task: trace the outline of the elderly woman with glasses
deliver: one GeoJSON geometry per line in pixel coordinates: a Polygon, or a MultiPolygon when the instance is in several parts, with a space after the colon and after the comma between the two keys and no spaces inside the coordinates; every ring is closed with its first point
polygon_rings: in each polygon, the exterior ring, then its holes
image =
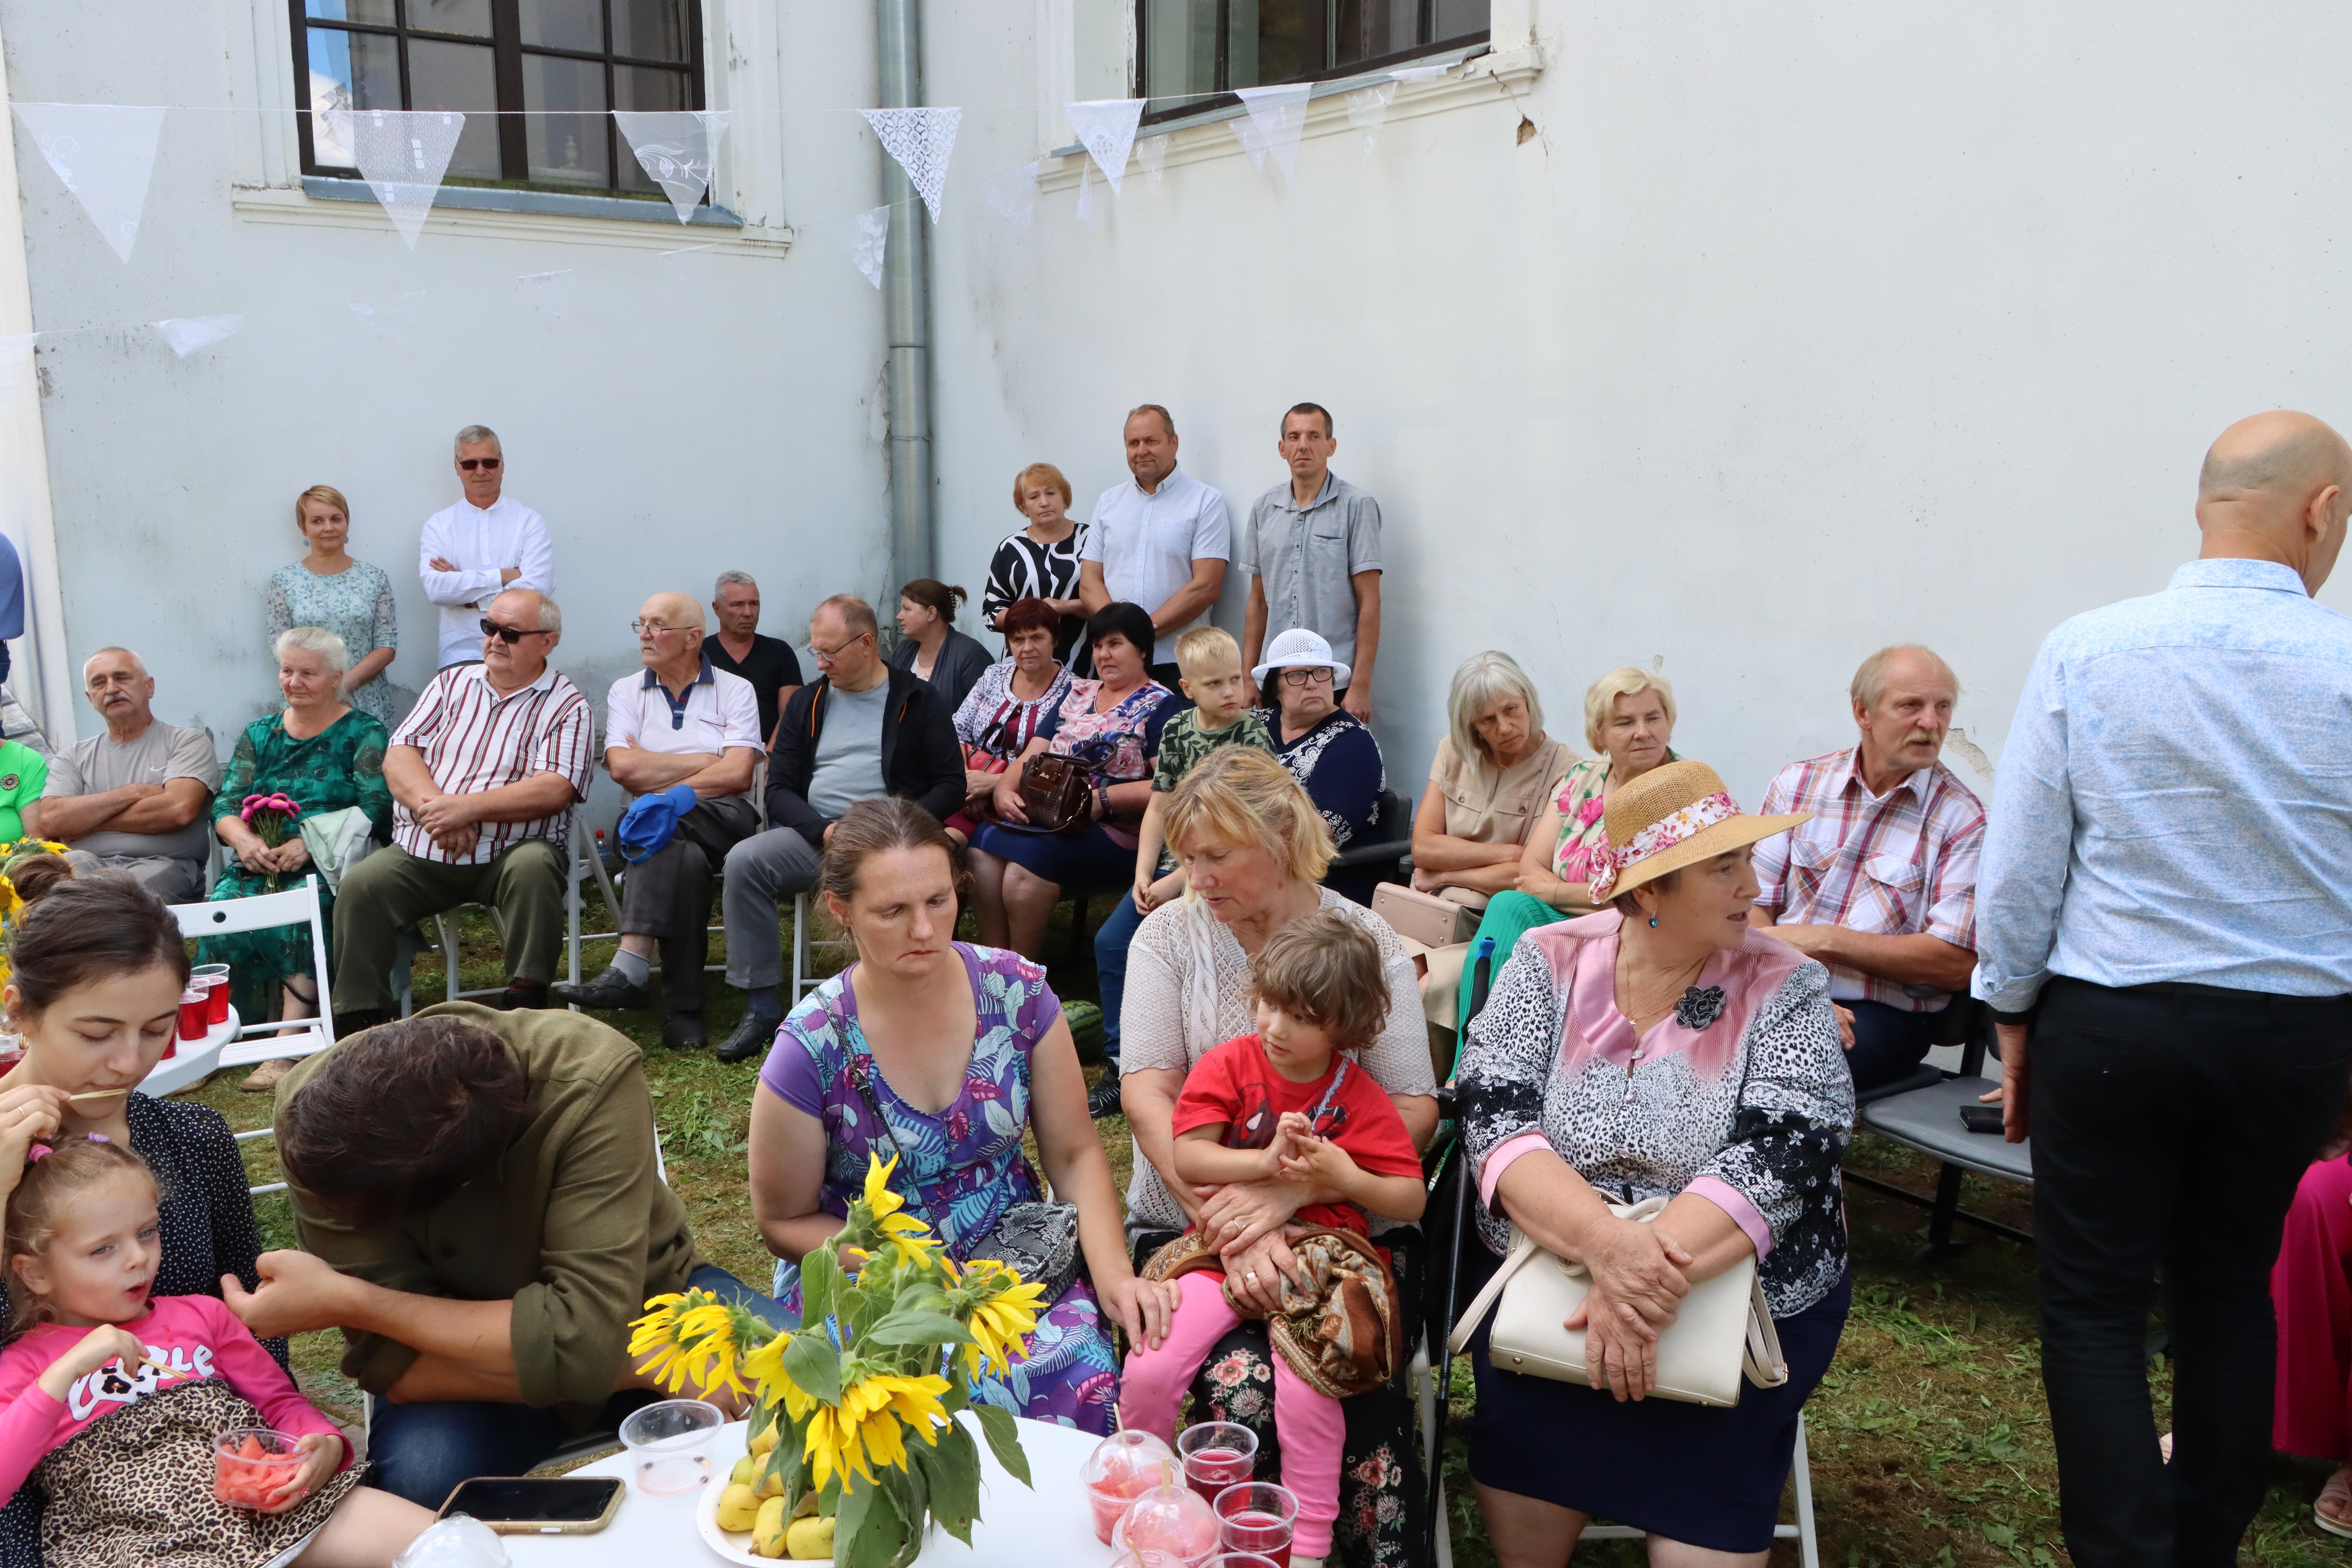
{"type": "MultiPolygon", "coordinates": [[[[1336,659],[1327,640],[1308,629],[1293,628],[1272,638],[1252,677],[1262,691],[1273,694],[1276,707],[1265,715],[1279,760],[1315,801],[1338,851],[1385,825],[1380,821],[1380,797],[1386,784],[1381,748],[1369,728],[1339,706],[1339,696],[1350,680],[1350,668],[1336,659]]],[[[1356,901],[1368,904],[1380,875],[1377,867],[1333,874],[1326,884],[1356,901]]]]}
{"type": "MultiPolygon", "coordinates": [[[[347,648],[335,632],[298,626],[277,638],[278,681],[287,706],[246,726],[223,779],[214,831],[232,855],[209,896],[215,901],[246,898],[298,886],[315,870],[311,840],[326,841],[323,822],[345,811],[364,816],[367,839],[385,839],[390,833],[394,800],[383,772],[389,738],[383,722],[344,700],[347,648]],[[269,846],[242,813],[247,799],[278,795],[295,800],[310,832],[290,832],[269,846]]],[[[202,940],[200,961],[230,964],[233,996],[246,1020],[308,1018],[317,1014],[318,987],[309,928],[291,925],[202,940]]],[[[272,1088],[292,1064],[285,1059],[262,1062],[240,1087],[256,1091],[272,1088]]],[[[332,929],[333,881],[322,874],[319,887],[322,918],[332,929]]]]}

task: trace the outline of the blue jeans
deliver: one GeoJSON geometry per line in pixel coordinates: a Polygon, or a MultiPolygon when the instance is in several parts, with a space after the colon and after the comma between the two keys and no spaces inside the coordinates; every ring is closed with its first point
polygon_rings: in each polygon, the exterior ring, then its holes
{"type": "MultiPolygon", "coordinates": [[[[555,1410],[490,1402],[395,1404],[378,1394],[373,1398],[367,1483],[437,1510],[463,1480],[481,1476],[518,1476],[534,1468],[580,1436],[555,1410]]],[[[706,1262],[694,1269],[686,1284],[739,1303],[774,1327],[787,1326],[787,1315],[775,1301],[746,1286],[726,1271],[706,1262]]],[[[613,1427],[631,1411],[660,1396],[641,1389],[614,1394],[596,1418],[594,1427],[613,1427]]]]}
{"type": "Polygon", "coordinates": [[[1131,889],[1098,929],[1095,941],[1099,1000],[1104,1024],[1106,1054],[1113,1070],[1118,1069],[1119,1059],[1120,1019],[1129,947],[1144,916],[1138,912],[1131,889]]]}
{"type": "Polygon", "coordinates": [[[1916,1069],[1928,1050],[1937,1014],[1907,1012],[1879,1002],[1857,999],[1836,1004],[1853,1011],[1854,1043],[1846,1058],[1856,1090],[1866,1090],[1902,1079],[1916,1069]]]}

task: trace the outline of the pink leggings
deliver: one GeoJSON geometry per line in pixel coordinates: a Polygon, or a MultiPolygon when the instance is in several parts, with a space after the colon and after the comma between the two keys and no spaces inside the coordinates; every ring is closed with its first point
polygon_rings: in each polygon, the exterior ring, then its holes
{"type": "Polygon", "coordinates": [[[2352,1165],[2340,1157],[2313,1163],[2304,1175],[2284,1225],[2281,1250],[2272,1276],[2272,1293],[2278,1321],[2278,1351],[2273,1447],[2289,1453],[2341,1461],[2352,1458],[2352,1165]]]}
{"type": "MultiPolygon", "coordinates": [[[[1336,1513],[1345,1428],[1340,1405],[1300,1380],[1277,1351],[1272,1352],[1276,1426],[1283,1458],[1282,1482],[1298,1500],[1293,1550],[1297,1557],[1328,1558],[1336,1513]]],[[[1168,1334],[1157,1351],[1136,1347],[1126,1360],[1119,1409],[1123,1425],[1148,1431],[1174,1445],[1176,1415],[1181,1397],[1218,1340],[1244,1321],[1223,1300],[1220,1276],[1202,1270],[1180,1277],[1181,1302],[1168,1334]]]]}

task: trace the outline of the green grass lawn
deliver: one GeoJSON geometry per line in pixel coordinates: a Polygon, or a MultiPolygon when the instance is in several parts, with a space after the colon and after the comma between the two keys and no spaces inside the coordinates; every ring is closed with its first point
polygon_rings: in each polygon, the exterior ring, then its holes
{"type": "MultiPolygon", "coordinates": [[[[2041,1387],[2031,1250],[2001,1239],[1976,1237],[1959,1256],[1930,1268],[1910,1261],[1924,1237],[1924,1212],[1853,1186],[1850,1194],[1855,1303],[1833,1366],[1808,1408],[1815,1506],[1824,1563],[1852,1568],[2010,1563],[2045,1568],[2070,1561],[2058,1538],[2056,1477],[2041,1387]]],[[[659,1047],[657,1017],[614,1015],[608,1018],[644,1046],[670,1179],[688,1204],[701,1248],[714,1261],[763,1289],[771,1265],[751,1220],[744,1179],[748,1106],[757,1062],[723,1066],[708,1051],[677,1053],[659,1047]]],[[[2317,1568],[2352,1562],[2352,1549],[2312,1525],[2309,1508],[2329,1467],[2281,1458],[2242,1560],[2268,1568],[2317,1568]]],[[[297,1367],[310,1395],[342,1419],[357,1419],[356,1390],[335,1371],[340,1336],[322,1332],[296,1341],[297,1367]]],[[[1455,1561],[1467,1568],[1491,1564],[1456,1436],[1446,1453],[1455,1561]]],[[[1907,1152],[1867,1135],[1856,1139],[1849,1163],[1919,1191],[1930,1188],[1934,1173],[1907,1152]]],[[[1057,990],[1072,999],[1095,994],[1090,950],[1073,956],[1068,905],[1057,911],[1047,949],[1057,990]]],[[[486,921],[469,911],[461,945],[461,980],[467,987],[499,984],[499,951],[486,921]]],[[[268,1100],[236,1091],[237,1073],[222,1073],[187,1095],[219,1108],[239,1130],[264,1123],[268,1100]]],[[[2030,1230],[2031,1203],[2023,1190],[1969,1178],[1963,1205],[2030,1230]]],[[[285,1199],[257,1199],[266,1246],[292,1245],[285,1199]]],[[[1132,1152],[1123,1121],[1100,1123],[1115,1173],[1123,1190],[1132,1152]]],[[[1631,1564],[1643,1561],[1635,1543],[1592,1542],[1579,1563],[1631,1564]]],[[[709,1033],[720,1038],[738,1016],[737,997],[713,978],[709,1033]]],[[[444,980],[435,953],[415,971],[419,1003],[439,996],[444,980]]],[[[276,1180],[275,1158],[265,1139],[246,1146],[255,1181],[276,1180]]],[[[1466,1360],[1457,1365],[1452,1385],[1454,1419],[1467,1415],[1472,1396],[1466,1360]]],[[[2169,1375],[2159,1356],[2150,1368],[2160,1423],[2169,1406],[2169,1375]]],[[[612,948],[592,945],[583,975],[593,975],[612,948]]],[[[1791,1542],[1774,1552],[1775,1565],[1798,1562],[1791,1542]]],[[[845,955],[825,949],[821,969],[838,969],[845,955]]],[[[601,904],[591,904],[587,930],[603,929],[601,904]]]]}

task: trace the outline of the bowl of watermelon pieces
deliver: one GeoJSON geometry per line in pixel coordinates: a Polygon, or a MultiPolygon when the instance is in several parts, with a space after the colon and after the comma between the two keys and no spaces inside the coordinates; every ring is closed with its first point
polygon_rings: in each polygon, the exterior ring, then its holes
{"type": "Polygon", "coordinates": [[[268,1428],[250,1427],[226,1430],[213,1440],[215,1467],[215,1500],[238,1508],[258,1510],[271,1506],[279,1489],[298,1473],[304,1458],[295,1436],[268,1428]]]}

